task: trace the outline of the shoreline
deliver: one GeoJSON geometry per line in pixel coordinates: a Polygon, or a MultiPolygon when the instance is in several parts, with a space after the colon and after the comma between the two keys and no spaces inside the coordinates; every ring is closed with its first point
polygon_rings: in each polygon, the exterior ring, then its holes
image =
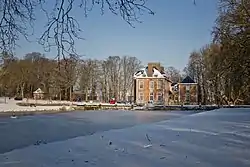
{"type": "MultiPolygon", "coordinates": [[[[52,114],[65,113],[79,111],[83,112],[86,111],[101,111],[98,109],[92,109],[88,110],[84,109],[68,108],[64,109],[60,108],[61,109],[44,109],[26,110],[16,110],[0,111],[0,118],[4,118],[14,116],[20,117],[18,116],[25,116],[42,115],[47,115],[52,114]]],[[[170,112],[174,110],[170,110],[166,109],[168,110],[123,110],[125,111],[136,111],[134,112],[147,111],[151,112],[158,111],[170,112]]],[[[234,106],[236,107],[220,107],[223,108],[250,108],[250,106],[238,107],[234,106]]],[[[113,110],[115,111],[120,109],[113,108],[108,108],[110,109],[102,109],[103,111],[108,110],[112,111],[113,110]]],[[[201,112],[205,111],[209,111],[209,109],[207,110],[202,109],[198,110],[193,109],[193,111],[201,111],[201,112]]],[[[177,110],[177,109],[174,111],[189,111],[192,109],[182,110],[177,110]]],[[[214,109],[210,109],[210,110],[214,110],[219,108],[215,108],[214,109]]],[[[122,110],[124,109],[121,109],[122,110]]]]}
{"type": "Polygon", "coordinates": [[[27,103],[23,102],[10,100],[8,103],[0,103],[0,117],[9,117],[14,115],[17,116],[24,116],[44,114],[52,114],[69,112],[80,111],[91,111],[114,110],[127,110],[138,111],[142,110],[147,111],[157,111],[155,110],[167,112],[173,110],[188,111],[192,110],[197,111],[207,111],[222,108],[250,108],[250,105],[223,106],[213,105],[176,105],[160,106],[162,105],[151,107],[145,108],[145,107],[126,105],[117,104],[99,103],[77,103],[61,102],[54,102],[49,104],[47,101],[40,101],[34,106],[33,106],[29,104],[34,104],[34,102],[27,103]],[[24,105],[20,105],[21,102],[24,105]]]}
{"type": "Polygon", "coordinates": [[[0,113],[0,118],[2,117],[19,116],[27,116],[31,115],[46,114],[54,114],[58,113],[69,112],[74,111],[74,109],[68,106],[43,106],[42,108],[38,107],[29,107],[31,108],[24,107],[24,108],[19,106],[19,107],[13,109],[1,110],[0,113]]]}
{"type": "MultiPolygon", "coordinates": [[[[143,109],[136,110],[138,109],[127,110],[129,109],[115,108],[117,107],[99,109],[93,108],[94,109],[90,108],[88,109],[80,107],[75,106],[69,107],[70,106],[64,107],[66,106],[59,108],[55,109],[49,108],[49,105],[47,109],[31,108],[25,110],[25,109],[11,110],[4,111],[0,111],[0,118],[15,116],[19,117],[20,116],[27,116],[40,115],[44,115],[62,113],[73,112],[78,111],[82,112],[87,111],[103,111],[107,110],[114,111],[118,110],[131,111],[138,112],[142,111],[146,111],[150,112],[159,111],[170,112],[174,110],[179,111],[183,111],[183,109],[176,109],[178,108],[173,109],[157,110],[152,109],[150,110],[146,109],[142,110],[143,109]]],[[[190,111],[191,109],[184,109],[184,111],[190,111]]],[[[200,109],[200,111],[205,111],[204,109],[200,109]]],[[[193,108],[193,111],[197,111],[198,110],[194,110],[193,108]]]]}
{"type": "Polygon", "coordinates": [[[0,112],[0,118],[10,117],[13,116],[29,116],[38,115],[47,114],[45,115],[50,114],[64,113],[69,112],[74,112],[74,110],[34,110],[36,111],[32,110],[31,111],[25,110],[27,111],[14,111],[0,112]]]}

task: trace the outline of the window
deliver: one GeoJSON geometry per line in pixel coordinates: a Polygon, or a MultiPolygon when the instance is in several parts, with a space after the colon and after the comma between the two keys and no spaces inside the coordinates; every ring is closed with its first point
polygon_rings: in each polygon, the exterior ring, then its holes
{"type": "Polygon", "coordinates": [[[163,89],[163,80],[158,80],[157,87],[159,89],[163,89]]]}
{"type": "Polygon", "coordinates": [[[142,101],[144,100],[144,97],[143,92],[140,92],[139,95],[139,99],[137,100],[142,101]]]}
{"type": "Polygon", "coordinates": [[[154,88],[154,81],[150,81],[149,84],[150,91],[151,90],[155,89],[154,88]]]}
{"type": "Polygon", "coordinates": [[[186,100],[185,98],[187,104],[188,103],[190,102],[190,85],[187,85],[186,88],[186,100]]]}
{"type": "Polygon", "coordinates": [[[154,101],[154,93],[152,91],[149,95],[150,98],[149,99],[150,101],[154,101]]]}
{"type": "Polygon", "coordinates": [[[143,81],[139,81],[139,89],[143,89],[144,87],[144,82],[143,81]]]}
{"type": "Polygon", "coordinates": [[[158,101],[163,101],[163,94],[162,93],[158,93],[157,95],[158,101]]]}

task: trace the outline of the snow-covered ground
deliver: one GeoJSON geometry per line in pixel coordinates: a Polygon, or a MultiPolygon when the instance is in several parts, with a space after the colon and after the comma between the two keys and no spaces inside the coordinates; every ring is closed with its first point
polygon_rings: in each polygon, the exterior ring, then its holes
{"type": "MultiPolygon", "coordinates": [[[[16,104],[22,102],[22,101],[16,101],[12,99],[8,99],[7,97],[6,102],[5,104],[5,99],[1,97],[0,100],[0,112],[18,111],[30,111],[47,110],[58,110],[63,107],[61,106],[38,106],[34,107],[26,106],[20,106],[16,104]]],[[[44,102],[40,101],[42,102],[39,101],[39,103],[45,103],[48,101],[42,101],[44,102]]],[[[30,103],[33,103],[33,101],[29,100],[30,103]]],[[[25,100],[23,101],[24,103],[25,101],[25,100]]]]}
{"type": "MultiPolygon", "coordinates": [[[[21,101],[17,101],[13,99],[6,98],[6,99],[4,97],[0,97],[0,112],[19,111],[35,111],[48,110],[46,111],[53,110],[59,110],[62,108],[62,104],[65,104],[66,109],[69,108],[69,105],[107,105],[105,106],[111,105],[111,106],[115,104],[113,104],[106,103],[88,102],[74,102],[66,101],[52,100],[54,101],[46,100],[40,100],[28,99],[24,99],[21,101]],[[44,104],[60,104],[57,106],[38,106],[34,107],[26,106],[20,106],[16,104],[21,102],[25,103],[44,104]],[[6,101],[6,104],[5,102],[6,101]]],[[[123,106],[126,104],[116,104],[118,106],[123,106]]]]}
{"type": "MultiPolygon", "coordinates": [[[[200,113],[155,123],[146,124],[120,129],[113,129],[106,131],[102,131],[87,135],[81,135],[58,141],[54,141],[44,140],[43,138],[33,145],[31,145],[0,154],[0,167],[7,167],[15,166],[22,167],[39,167],[43,166],[56,167],[81,167],[86,166],[105,167],[137,167],[141,166],[146,167],[164,167],[168,166],[175,167],[192,167],[196,166],[209,167],[249,167],[250,163],[249,159],[250,155],[250,149],[249,145],[250,137],[250,114],[249,109],[219,109],[219,110],[200,113]]],[[[91,126],[79,126],[78,123],[66,124],[60,124],[61,128],[58,133],[65,133],[64,129],[74,131],[76,125],[84,131],[84,127],[88,129],[96,126],[101,122],[91,122],[91,126]]],[[[18,138],[23,138],[27,139],[25,130],[17,134],[10,130],[10,132],[18,138]]],[[[51,132],[55,133],[52,124],[47,123],[52,127],[52,131],[47,132],[43,129],[38,136],[51,132]]],[[[82,117],[77,117],[78,122],[89,122],[82,117]]],[[[26,130],[37,130],[41,120],[35,126],[26,130]]],[[[98,121],[103,121],[102,117],[98,117],[98,121]]],[[[58,124],[57,119],[50,119],[58,124]]],[[[24,121],[21,119],[16,119],[13,121],[24,121]]],[[[120,122],[124,123],[122,119],[119,119],[120,122]]],[[[145,118],[144,114],[139,116],[145,118]]],[[[8,123],[3,123],[3,125],[8,125],[8,123]]],[[[132,118],[126,116],[126,119],[132,118]]],[[[71,122],[72,118],[67,120],[71,122]]]]}
{"type": "Polygon", "coordinates": [[[27,99],[26,98],[21,101],[23,102],[29,103],[44,104],[72,104],[72,102],[68,101],[53,100],[41,100],[27,99]]]}

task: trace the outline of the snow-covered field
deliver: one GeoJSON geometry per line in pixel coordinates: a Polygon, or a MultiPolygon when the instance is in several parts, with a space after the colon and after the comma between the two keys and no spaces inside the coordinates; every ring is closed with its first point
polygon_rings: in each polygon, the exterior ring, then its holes
{"type": "MultiPolygon", "coordinates": [[[[105,103],[87,102],[78,102],[62,101],[57,100],[59,101],[52,100],[54,101],[46,100],[39,100],[29,99],[25,99],[21,101],[17,101],[13,99],[6,98],[6,99],[4,97],[0,97],[0,112],[4,112],[19,111],[40,111],[47,110],[45,111],[54,110],[60,110],[63,106],[63,104],[67,105],[66,108],[67,111],[69,107],[70,109],[70,105],[95,105],[97,106],[101,104],[102,105],[108,106],[111,105],[111,106],[115,104],[113,104],[105,103]],[[22,103],[20,102],[25,103],[44,104],[60,104],[57,106],[38,106],[34,107],[26,106],[20,106],[16,104],[18,103],[22,103]],[[6,100],[6,104],[5,101],[5,99],[6,100]]],[[[118,106],[123,106],[126,104],[116,104],[118,106]]]]}
{"type": "MultiPolygon", "coordinates": [[[[61,106],[38,106],[34,107],[26,106],[21,106],[17,105],[17,103],[24,102],[26,102],[26,100],[22,101],[16,101],[12,99],[8,99],[7,97],[6,102],[5,104],[5,99],[1,97],[0,100],[0,112],[4,112],[17,111],[30,111],[47,110],[58,110],[63,107],[61,106]]],[[[49,101],[40,101],[38,102],[36,103],[43,103],[45,104],[49,101]]],[[[34,101],[32,100],[27,101],[30,103],[35,103],[35,99],[34,101]]]]}

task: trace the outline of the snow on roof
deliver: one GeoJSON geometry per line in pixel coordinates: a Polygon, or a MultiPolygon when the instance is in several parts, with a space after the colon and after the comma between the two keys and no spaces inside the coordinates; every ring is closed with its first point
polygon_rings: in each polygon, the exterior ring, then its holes
{"type": "Polygon", "coordinates": [[[40,94],[44,93],[39,87],[37,90],[32,93],[40,94]]]}

